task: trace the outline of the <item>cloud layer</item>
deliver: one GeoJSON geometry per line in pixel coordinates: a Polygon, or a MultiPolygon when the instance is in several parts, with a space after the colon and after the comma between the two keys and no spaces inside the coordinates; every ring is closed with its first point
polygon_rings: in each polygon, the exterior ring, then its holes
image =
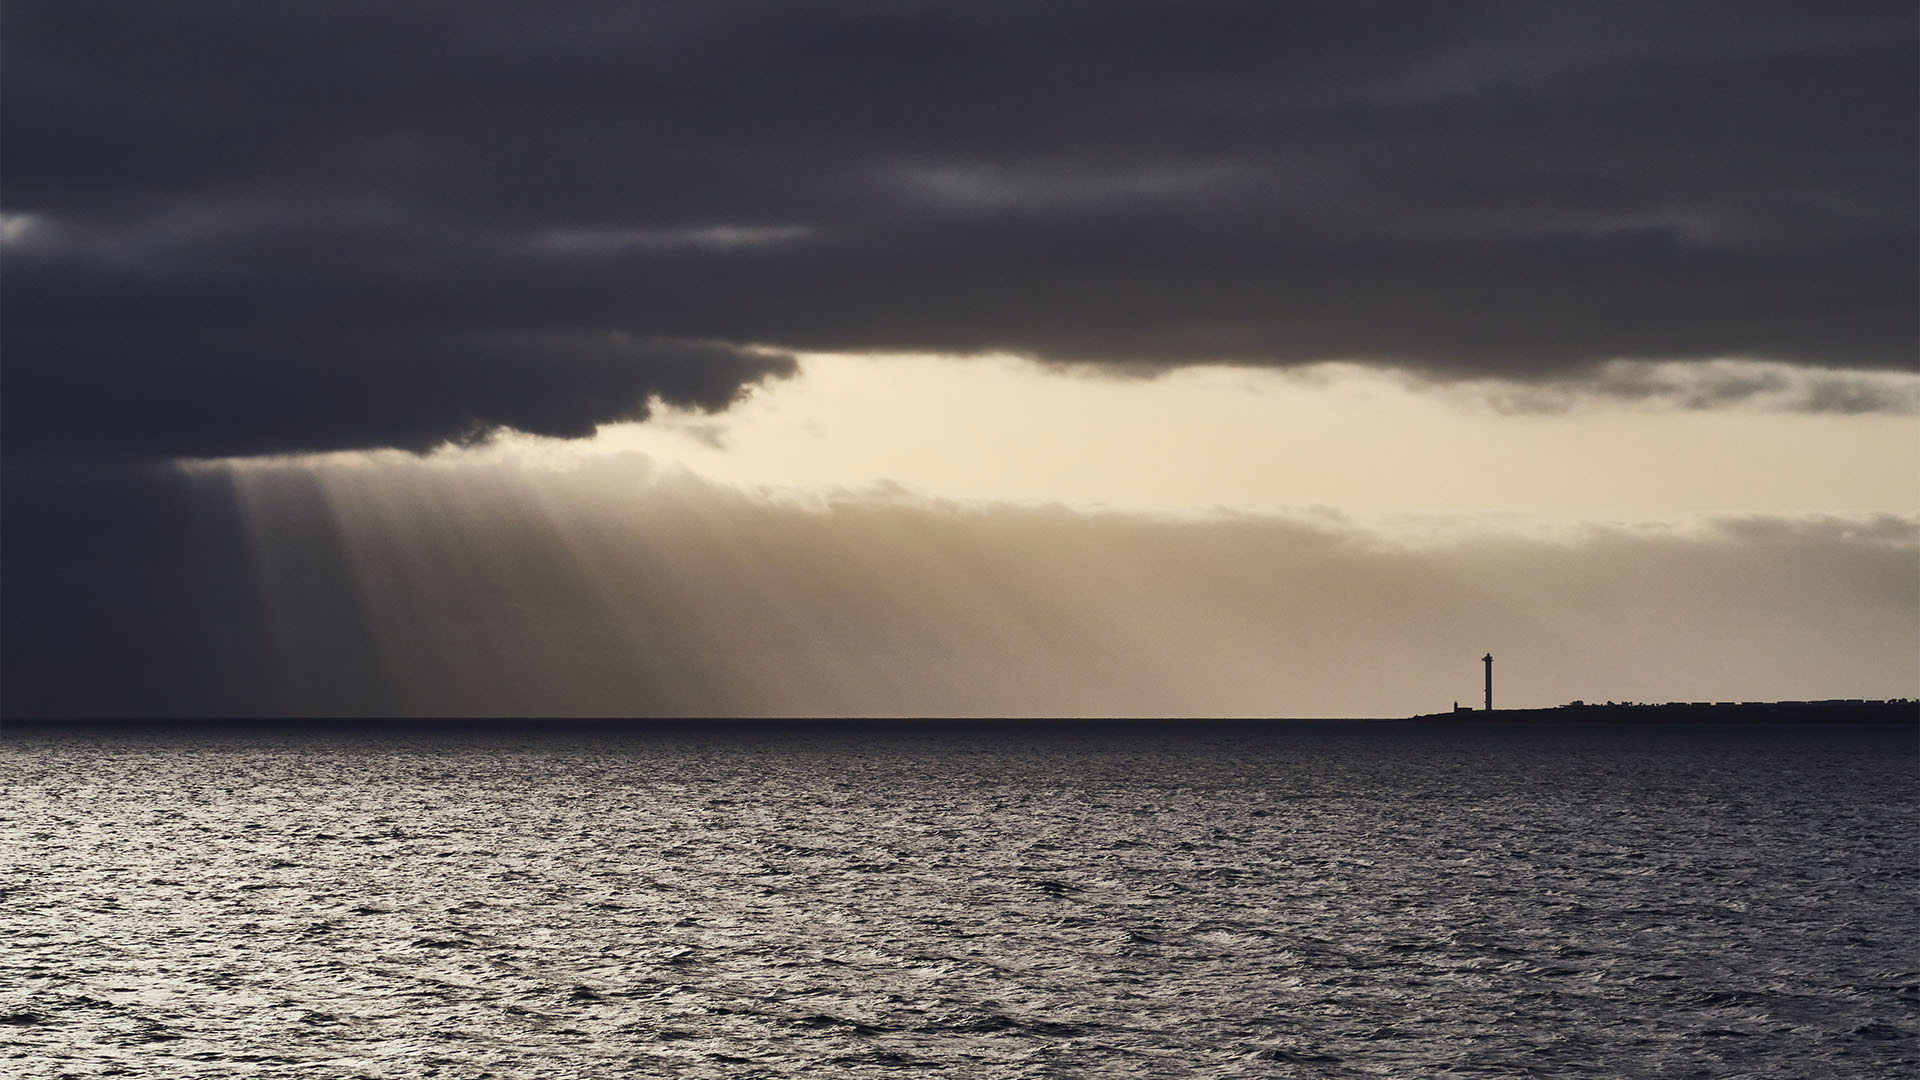
{"type": "Polygon", "coordinates": [[[1741,356],[1839,368],[1910,368],[1916,339],[1916,15],[1911,5],[1263,3],[1234,4],[722,3],[691,5],[349,2],[314,5],[26,2],[9,5],[1,66],[6,452],[153,457],[434,444],[503,425],[565,436],[643,412],[650,397],[713,408],[790,365],[778,349],[1011,350],[1054,360],[1120,363],[1378,361],[1442,376],[1574,377],[1614,358],[1662,361],[1741,356]]]}

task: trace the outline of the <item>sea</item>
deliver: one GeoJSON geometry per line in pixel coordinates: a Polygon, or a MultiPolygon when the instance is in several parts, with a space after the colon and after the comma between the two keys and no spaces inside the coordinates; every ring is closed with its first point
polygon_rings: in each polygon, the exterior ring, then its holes
{"type": "Polygon", "coordinates": [[[10,728],[0,734],[0,1075],[12,1077],[560,1078],[625,1077],[1884,1077],[1920,1075],[1920,742],[1913,727],[1401,724],[920,725],[900,724],[349,730],[10,728]]]}

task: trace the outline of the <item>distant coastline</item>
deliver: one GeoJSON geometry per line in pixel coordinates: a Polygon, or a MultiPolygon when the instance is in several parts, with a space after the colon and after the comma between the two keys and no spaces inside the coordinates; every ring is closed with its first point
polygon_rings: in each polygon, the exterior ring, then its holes
{"type": "Polygon", "coordinates": [[[1402,717],[1354,718],[1264,717],[1214,718],[1130,717],[599,717],[202,717],[198,718],[0,717],[0,736],[42,733],[253,733],[361,735],[377,734],[480,735],[497,734],[746,735],[789,736],[834,733],[857,734],[936,735],[945,733],[1052,734],[1087,736],[1248,732],[1279,728],[1468,724],[1529,725],[1835,725],[1856,724],[1920,726],[1920,700],[1825,700],[1821,701],[1568,704],[1549,708],[1483,710],[1466,709],[1402,717]]]}
{"type": "Polygon", "coordinates": [[[1481,710],[1461,709],[1406,718],[1405,722],[1570,723],[1630,723],[1673,724],[1687,723],[1792,724],[1864,723],[1885,724],[1920,724],[1920,702],[1912,699],[1871,700],[1855,699],[1808,701],[1752,702],[1587,703],[1579,701],[1548,708],[1481,710]]]}

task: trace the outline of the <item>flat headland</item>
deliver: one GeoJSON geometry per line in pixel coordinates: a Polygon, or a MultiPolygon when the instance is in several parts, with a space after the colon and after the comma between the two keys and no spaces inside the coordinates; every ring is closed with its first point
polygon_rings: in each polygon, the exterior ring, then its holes
{"type": "Polygon", "coordinates": [[[1457,708],[1452,711],[1412,716],[1406,722],[1472,722],[1542,724],[1568,723],[1733,724],[1920,724],[1920,702],[1913,699],[1868,700],[1839,699],[1814,701],[1749,702],[1589,703],[1577,701],[1556,707],[1490,710],[1457,708]]]}

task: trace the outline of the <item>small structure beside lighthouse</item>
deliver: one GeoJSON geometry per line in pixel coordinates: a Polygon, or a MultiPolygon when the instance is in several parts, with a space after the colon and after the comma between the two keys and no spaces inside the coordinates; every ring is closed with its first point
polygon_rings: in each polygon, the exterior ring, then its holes
{"type": "Polygon", "coordinates": [[[1492,699],[1492,668],[1493,658],[1490,652],[1482,658],[1485,665],[1485,711],[1491,712],[1493,708],[1492,699]]]}

